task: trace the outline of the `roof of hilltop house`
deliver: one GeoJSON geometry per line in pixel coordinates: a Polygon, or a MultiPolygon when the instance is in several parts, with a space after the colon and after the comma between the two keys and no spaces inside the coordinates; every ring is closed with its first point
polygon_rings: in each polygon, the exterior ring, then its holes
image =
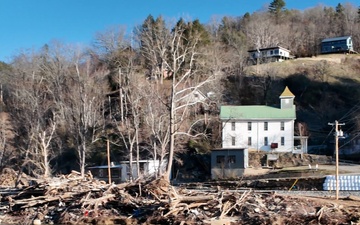
{"type": "Polygon", "coordinates": [[[351,37],[352,36],[343,36],[341,37],[336,37],[323,39],[322,42],[336,41],[341,40],[347,39],[351,37]]]}
{"type": "Polygon", "coordinates": [[[281,49],[286,51],[291,52],[290,50],[280,46],[273,46],[275,47],[271,47],[256,49],[252,49],[247,52],[253,52],[262,51],[276,49],[281,49]]]}
{"type": "Polygon", "coordinates": [[[296,113],[295,106],[291,109],[282,109],[275,107],[266,106],[258,105],[254,105],[250,106],[221,106],[220,117],[220,119],[224,120],[229,119],[241,119],[254,120],[258,120],[269,119],[267,120],[276,119],[296,119],[296,113]]]}

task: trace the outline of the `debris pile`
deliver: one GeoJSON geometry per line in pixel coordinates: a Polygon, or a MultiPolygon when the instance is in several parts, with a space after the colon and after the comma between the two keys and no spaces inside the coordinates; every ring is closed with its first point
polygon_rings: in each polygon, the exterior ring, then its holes
{"type": "Polygon", "coordinates": [[[3,194],[0,209],[2,213],[0,217],[3,223],[10,224],[147,224],[211,224],[215,221],[221,221],[221,224],[347,224],[360,222],[359,202],[353,199],[344,200],[337,202],[328,199],[279,195],[271,191],[256,192],[252,190],[233,191],[220,188],[208,190],[192,190],[184,188],[176,188],[164,179],[140,180],[132,183],[110,184],[95,179],[89,174],[83,178],[75,171],[68,175],[61,176],[26,187],[19,189],[17,193],[3,194]]]}
{"type": "Polygon", "coordinates": [[[19,187],[28,186],[29,184],[29,179],[27,175],[23,173],[20,174],[10,168],[3,168],[0,174],[0,186],[3,187],[19,187]]]}

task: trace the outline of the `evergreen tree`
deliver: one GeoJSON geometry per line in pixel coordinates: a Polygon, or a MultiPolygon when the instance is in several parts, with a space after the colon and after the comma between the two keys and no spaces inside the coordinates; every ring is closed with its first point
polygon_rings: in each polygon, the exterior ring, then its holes
{"type": "Polygon", "coordinates": [[[284,0],[273,0],[270,4],[268,8],[269,13],[275,16],[276,23],[280,23],[279,22],[282,12],[286,9],[284,8],[286,4],[284,0]]]}
{"type": "Polygon", "coordinates": [[[210,43],[210,35],[203,24],[202,25],[198,19],[195,20],[188,24],[188,31],[191,31],[189,32],[188,33],[190,39],[192,37],[190,36],[198,35],[199,37],[199,42],[200,40],[199,46],[204,46],[210,43]]]}
{"type": "Polygon", "coordinates": [[[339,16],[344,16],[344,13],[345,9],[343,5],[339,3],[338,4],[336,7],[335,12],[336,10],[336,15],[339,16]]]}
{"type": "Polygon", "coordinates": [[[277,15],[281,13],[283,11],[286,4],[284,0],[273,0],[270,4],[268,8],[269,12],[272,14],[277,15]]]}
{"type": "Polygon", "coordinates": [[[183,30],[183,35],[182,39],[184,44],[189,44],[194,41],[199,42],[198,46],[196,47],[201,47],[206,45],[210,43],[210,35],[203,24],[202,25],[198,19],[197,19],[191,22],[186,22],[181,18],[180,18],[173,29],[173,31],[178,30],[183,30]]]}
{"type": "Polygon", "coordinates": [[[335,17],[336,27],[339,28],[335,31],[337,31],[337,35],[345,35],[345,19],[346,21],[345,9],[343,5],[339,3],[336,7],[335,10],[335,17]]]}
{"type": "Polygon", "coordinates": [[[243,17],[245,19],[250,19],[250,13],[248,12],[246,12],[243,17]]]}

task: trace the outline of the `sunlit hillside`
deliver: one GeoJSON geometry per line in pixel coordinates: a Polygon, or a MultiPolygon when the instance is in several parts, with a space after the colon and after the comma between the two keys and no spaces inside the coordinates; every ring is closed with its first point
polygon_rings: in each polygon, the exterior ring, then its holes
{"type": "Polygon", "coordinates": [[[345,79],[349,79],[353,80],[360,81],[360,54],[352,54],[348,55],[344,54],[328,54],[326,55],[320,55],[312,57],[297,58],[292,60],[288,60],[283,62],[277,62],[250,66],[246,69],[246,73],[250,75],[258,75],[262,76],[267,75],[284,78],[290,75],[298,74],[302,74],[307,76],[311,79],[319,81],[328,82],[338,82],[340,78],[342,78],[341,82],[345,82],[345,79]]]}

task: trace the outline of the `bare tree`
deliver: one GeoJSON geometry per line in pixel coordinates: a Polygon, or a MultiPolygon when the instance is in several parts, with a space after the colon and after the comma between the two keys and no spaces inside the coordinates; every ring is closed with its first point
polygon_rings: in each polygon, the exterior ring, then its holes
{"type": "MultiPolygon", "coordinates": [[[[206,42],[202,42],[206,36],[198,21],[186,23],[182,20],[172,27],[160,22],[162,35],[155,35],[150,29],[155,28],[153,19],[149,18],[145,22],[146,29],[143,29],[137,32],[138,37],[142,50],[144,56],[152,59],[160,69],[162,76],[164,76],[166,87],[164,95],[159,95],[162,93],[157,90],[162,89],[161,83],[153,88],[157,96],[153,99],[166,106],[166,111],[157,116],[156,105],[148,105],[147,109],[149,113],[146,121],[150,128],[153,138],[153,144],[155,148],[159,143],[161,146],[160,157],[164,157],[164,149],[168,147],[167,160],[167,169],[164,175],[165,178],[169,179],[175,155],[176,136],[181,135],[193,136],[193,125],[186,125],[187,114],[188,108],[198,103],[189,100],[199,88],[209,81],[215,75],[203,73],[201,69],[202,65],[199,60],[205,56],[203,52],[206,42]]],[[[159,153],[155,149],[154,154],[159,153]]]]}
{"type": "MultiPolygon", "coordinates": [[[[135,147],[136,149],[137,177],[140,173],[140,167],[139,142],[140,116],[140,105],[142,97],[139,90],[138,86],[144,78],[143,74],[135,73],[137,54],[132,48],[131,43],[132,41],[125,37],[125,33],[117,31],[117,29],[111,29],[104,33],[99,33],[97,37],[97,49],[105,49],[102,56],[102,61],[105,62],[109,70],[110,85],[116,87],[110,94],[113,98],[110,103],[111,111],[111,121],[112,127],[115,127],[115,134],[119,136],[122,146],[124,146],[128,155],[127,156],[129,160],[130,180],[133,179],[133,159],[135,147]],[[120,112],[115,112],[118,108],[120,112]],[[119,117],[115,115],[120,115],[120,120],[119,117]]],[[[118,145],[121,143],[113,143],[118,145]]]]}
{"type": "Polygon", "coordinates": [[[151,144],[152,148],[150,152],[154,160],[159,160],[159,167],[156,175],[161,175],[161,165],[163,165],[168,155],[168,150],[170,134],[169,117],[167,113],[168,109],[167,105],[164,101],[164,96],[166,96],[166,91],[157,85],[151,82],[149,82],[142,86],[141,88],[144,98],[143,113],[146,126],[143,127],[151,144]]]}
{"type": "Polygon", "coordinates": [[[348,35],[353,35],[358,33],[356,29],[357,21],[357,16],[358,16],[356,7],[353,5],[349,3],[345,3],[344,7],[344,11],[345,19],[344,17],[345,25],[345,34],[348,35]]]}
{"type": "Polygon", "coordinates": [[[131,45],[131,41],[126,38],[125,28],[121,27],[113,27],[108,29],[103,32],[98,32],[96,35],[94,45],[96,53],[100,56],[100,60],[105,64],[113,83],[116,83],[118,89],[113,91],[118,93],[118,97],[121,121],[124,121],[124,117],[126,113],[126,107],[125,88],[127,84],[127,77],[132,67],[134,56],[131,45]]]}
{"type": "Polygon", "coordinates": [[[135,147],[136,149],[136,162],[137,166],[136,169],[136,173],[137,177],[140,176],[140,164],[139,141],[139,135],[141,115],[142,99],[143,97],[139,89],[140,79],[133,74],[133,76],[129,76],[129,82],[126,88],[125,95],[126,101],[128,105],[128,113],[125,117],[123,121],[119,123],[115,118],[113,121],[117,129],[117,131],[122,140],[125,147],[128,153],[129,163],[129,171],[130,169],[129,179],[133,181],[133,165],[134,159],[133,159],[135,147]]]}
{"type": "Polygon", "coordinates": [[[279,29],[279,26],[273,24],[271,19],[270,21],[269,16],[267,13],[254,13],[251,17],[250,21],[247,24],[245,28],[247,38],[249,43],[253,48],[258,49],[269,47],[278,46],[280,43],[279,36],[281,29],[279,29]]]}
{"type": "Polygon", "coordinates": [[[180,26],[176,26],[173,30],[169,45],[169,59],[165,61],[171,73],[171,89],[169,98],[168,98],[170,134],[169,139],[169,153],[167,169],[165,176],[168,177],[171,173],[175,150],[175,137],[178,135],[191,135],[191,130],[192,124],[188,130],[181,131],[180,126],[184,121],[186,117],[186,113],[189,107],[189,106],[197,104],[199,102],[190,102],[190,96],[203,85],[211,80],[213,76],[212,74],[208,74],[196,83],[191,83],[191,78],[197,75],[199,71],[196,67],[196,61],[201,53],[197,47],[200,40],[199,34],[193,34],[191,41],[183,42],[183,36],[185,29],[180,26]]]}
{"type": "MultiPolygon", "coordinates": [[[[224,88],[219,90],[219,96],[223,95],[226,99],[227,102],[234,102],[233,96],[240,96],[240,91],[242,87],[245,73],[245,69],[248,63],[248,46],[243,27],[247,21],[246,17],[241,20],[224,17],[218,31],[220,40],[212,40],[216,43],[211,46],[218,46],[217,52],[213,54],[219,57],[219,61],[211,63],[219,67],[218,71],[224,71],[227,77],[231,77],[231,82],[225,82],[227,83],[227,87],[234,87],[232,88],[224,88]]],[[[208,57],[210,61],[212,61],[210,56],[208,57]]],[[[225,79],[227,81],[230,79],[225,79]]]]}
{"type": "Polygon", "coordinates": [[[51,174],[50,162],[51,156],[51,150],[50,152],[51,146],[51,142],[54,137],[55,132],[56,128],[56,121],[50,120],[49,123],[49,127],[45,130],[39,133],[37,137],[35,137],[35,141],[37,142],[37,145],[40,150],[40,154],[41,154],[43,160],[39,162],[37,162],[41,165],[39,167],[44,169],[44,177],[46,178],[50,176],[51,174]]]}
{"type": "Polygon", "coordinates": [[[71,119],[70,123],[71,123],[77,145],[77,152],[79,160],[81,176],[85,176],[86,159],[89,149],[89,145],[97,140],[103,133],[105,123],[103,113],[105,98],[105,94],[107,91],[107,83],[105,77],[91,73],[91,62],[89,58],[81,52],[75,51],[72,60],[75,71],[72,77],[73,87],[73,91],[69,97],[68,102],[68,112],[71,119]]]}
{"type": "Polygon", "coordinates": [[[14,143],[13,142],[14,135],[15,136],[12,123],[9,117],[9,114],[5,112],[1,112],[0,115],[0,166],[1,168],[7,165],[5,164],[11,160],[14,156],[15,158],[15,151],[13,147],[14,143]]]}
{"type": "Polygon", "coordinates": [[[57,110],[53,103],[53,99],[50,93],[52,83],[49,76],[40,69],[43,64],[46,63],[43,59],[41,54],[20,54],[15,60],[13,65],[14,69],[12,74],[12,81],[9,87],[11,91],[7,100],[7,104],[9,108],[9,112],[14,120],[17,132],[17,140],[18,148],[22,150],[24,156],[22,166],[28,168],[35,175],[41,175],[46,178],[51,175],[50,161],[56,155],[52,147],[51,143],[54,138],[54,132],[56,128],[56,118],[57,110]]]}

